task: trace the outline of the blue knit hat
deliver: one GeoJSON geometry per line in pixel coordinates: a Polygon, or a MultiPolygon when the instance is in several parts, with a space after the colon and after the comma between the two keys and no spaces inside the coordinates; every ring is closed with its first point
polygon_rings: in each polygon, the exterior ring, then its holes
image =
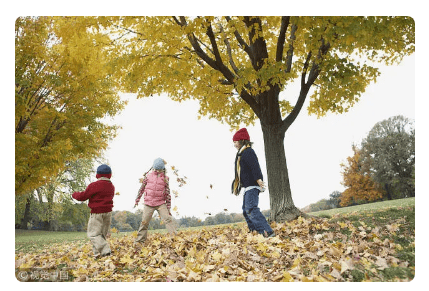
{"type": "Polygon", "coordinates": [[[97,169],[97,174],[111,174],[111,169],[108,165],[104,164],[100,165],[97,169]]]}
{"type": "Polygon", "coordinates": [[[161,170],[165,169],[165,167],[164,160],[160,158],[158,158],[154,161],[153,166],[153,168],[156,170],[161,170]]]}

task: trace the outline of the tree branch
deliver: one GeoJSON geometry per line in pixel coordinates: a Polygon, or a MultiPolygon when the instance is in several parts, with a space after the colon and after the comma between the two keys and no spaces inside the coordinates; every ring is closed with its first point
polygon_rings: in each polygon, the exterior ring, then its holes
{"type": "Polygon", "coordinates": [[[262,26],[261,19],[257,17],[249,17],[247,16],[243,18],[245,24],[249,30],[249,34],[250,48],[251,54],[249,55],[252,63],[253,68],[257,71],[261,69],[264,64],[264,60],[268,58],[268,52],[267,48],[266,43],[262,35],[262,26]]]}
{"type": "Polygon", "coordinates": [[[223,35],[224,38],[224,42],[227,48],[227,52],[229,57],[229,62],[232,68],[236,74],[237,76],[238,74],[238,69],[233,60],[232,56],[232,52],[230,44],[223,29],[223,27],[220,23],[219,26],[220,30],[223,35]]]}
{"type": "MultiPolygon", "coordinates": [[[[251,50],[249,46],[247,44],[243,39],[239,33],[237,29],[235,29],[234,34],[239,44],[244,51],[251,57],[251,50]]],[[[229,23],[232,19],[229,16],[225,16],[225,18],[229,23]]]]}
{"type": "Polygon", "coordinates": [[[322,60],[324,55],[326,55],[330,47],[330,43],[325,44],[323,37],[321,40],[321,44],[319,48],[317,58],[313,62],[308,78],[307,82],[305,82],[305,79],[311,57],[312,56],[311,51],[308,53],[306,61],[305,61],[301,78],[301,89],[300,94],[294,108],[290,114],[283,120],[282,128],[285,132],[294,121],[302,108],[310,88],[314,83],[318,76],[320,72],[320,67],[317,62],[322,60]]]}
{"type": "Polygon", "coordinates": [[[281,20],[281,26],[279,35],[277,43],[276,57],[276,61],[278,62],[282,61],[282,58],[285,40],[285,36],[288,26],[289,26],[290,16],[283,16],[281,20]]]}
{"type": "Polygon", "coordinates": [[[286,63],[287,67],[286,72],[288,73],[291,71],[292,61],[294,49],[293,41],[296,39],[295,33],[297,29],[297,27],[294,23],[291,28],[291,34],[290,38],[291,42],[290,41],[289,48],[287,54],[287,58],[286,63]]]}
{"type": "Polygon", "coordinates": [[[206,33],[209,38],[211,44],[213,49],[212,53],[214,54],[216,63],[220,65],[223,65],[223,62],[219,52],[218,46],[215,38],[214,33],[212,28],[211,23],[209,23],[206,33]]]}
{"type": "MultiPolygon", "coordinates": [[[[188,40],[189,40],[197,55],[212,68],[222,73],[226,80],[220,82],[223,84],[233,85],[235,77],[233,73],[224,65],[222,61],[211,25],[209,25],[207,29],[206,33],[210,40],[212,44],[213,50],[216,60],[213,59],[204,52],[199,44],[198,40],[193,33],[187,33],[188,40]]],[[[244,90],[239,93],[242,99],[250,106],[257,116],[260,114],[260,106],[253,96],[244,90]]],[[[185,17],[180,16],[180,20],[175,20],[179,25],[183,26],[187,25],[185,17]]]]}

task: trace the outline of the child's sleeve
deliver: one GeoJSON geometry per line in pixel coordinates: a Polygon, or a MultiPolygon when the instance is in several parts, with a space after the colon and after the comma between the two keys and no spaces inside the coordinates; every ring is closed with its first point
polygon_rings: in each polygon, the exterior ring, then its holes
{"type": "Polygon", "coordinates": [[[86,189],[85,191],[79,192],[74,192],[72,195],[73,198],[79,201],[85,201],[92,197],[91,196],[95,194],[94,189],[92,188],[94,188],[92,184],[89,184],[86,189]]]}
{"type": "Polygon", "coordinates": [[[145,177],[141,186],[138,192],[138,193],[137,197],[135,201],[135,205],[138,205],[143,194],[148,181],[147,177],[145,177]]]}
{"type": "Polygon", "coordinates": [[[169,184],[169,179],[170,178],[166,177],[165,182],[165,195],[166,205],[169,212],[170,214],[171,204],[171,198],[169,184]]]}

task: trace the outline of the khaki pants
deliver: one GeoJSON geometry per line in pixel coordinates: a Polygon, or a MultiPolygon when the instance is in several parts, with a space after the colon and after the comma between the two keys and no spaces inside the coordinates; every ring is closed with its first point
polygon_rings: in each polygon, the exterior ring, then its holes
{"type": "Polygon", "coordinates": [[[94,255],[105,255],[110,253],[111,251],[109,244],[106,239],[110,229],[111,219],[111,212],[106,213],[91,213],[88,223],[87,235],[91,242],[92,242],[94,255]]]}
{"type": "Polygon", "coordinates": [[[169,233],[172,234],[176,234],[176,228],[174,222],[172,218],[169,214],[166,204],[161,204],[163,205],[153,207],[151,206],[145,205],[143,211],[142,220],[135,242],[141,243],[145,241],[147,237],[147,232],[150,221],[155,210],[157,210],[161,218],[164,222],[169,233]]]}

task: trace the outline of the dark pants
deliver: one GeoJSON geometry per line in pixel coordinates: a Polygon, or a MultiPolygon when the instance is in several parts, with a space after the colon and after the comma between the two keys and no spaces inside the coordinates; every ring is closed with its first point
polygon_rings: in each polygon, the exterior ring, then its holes
{"type": "Polygon", "coordinates": [[[259,200],[259,190],[255,188],[247,191],[244,194],[243,205],[242,210],[243,208],[243,214],[248,225],[249,230],[252,231],[256,230],[259,234],[264,234],[264,230],[268,233],[274,232],[271,227],[270,227],[265,218],[261,212],[258,206],[259,200]]]}

